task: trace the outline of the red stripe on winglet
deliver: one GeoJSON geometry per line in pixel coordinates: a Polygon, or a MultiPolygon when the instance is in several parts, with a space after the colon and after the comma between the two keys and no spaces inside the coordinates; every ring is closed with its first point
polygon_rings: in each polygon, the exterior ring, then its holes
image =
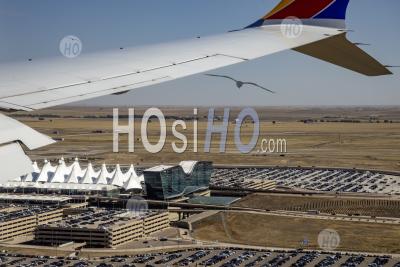
{"type": "Polygon", "coordinates": [[[335,0],[297,0],[282,10],[274,14],[266,19],[284,19],[288,17],[292,16],[296,17],[300,19],[306,19],[311,18],[325,8],[335,0]]]}

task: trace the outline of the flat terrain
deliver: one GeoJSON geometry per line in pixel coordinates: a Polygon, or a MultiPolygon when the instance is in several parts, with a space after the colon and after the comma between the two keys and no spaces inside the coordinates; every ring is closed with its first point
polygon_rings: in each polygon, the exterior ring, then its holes
{"type": "Polygon", "coordinates": [[[235,203],[234,206],[267,210],[276,210],[299,211],[304,212],[317,210],[324,213],[351,215],[355,215],[379,217],[385,217],[400,218],[400,199],[395,199],[367,197],[364,195],[359,197],[329,196],[320,196],[316,195],[312,196],[271,194],[252,194],[235,203]]]}
{"type": "MultiPolygon", "coordinates": [[[[36,113],[14,113],[16,118],[42,132],[63,140],[54,145],[29,153],[33,159],[58,158],[62,155],[68,159],[76,156],[97,162],[148,165],[163,163],[176,163],[182,160],[210,160],[217,164],[238,164],[261,165],[338,167],[390,170],[400,171],[400,108],[261,108],[257,109],[261,123],[260,137],[257,147],[250,154],[239,154],[234,143],[234,121],[240,109],[232,109],[230,120],[226,153],[222,154],[218,153],[219,143],[219,135],[213,138],[211,153],[204,153],[203,151],[207,121],[208,108],[199,108],[198,153],[193,153],[193,108],[175,108],[171,107],[161,108],[168,120],[167,141],[162,153],[152,154],[143,149],[140,133],[141,120],[137,118],[135,122],[135,153],[127,153],[127,136],[121,136],[120,153],[112,153],[112,110],[108,108],[62,108],[43,110],[36,113]],[[186,153],[179,154],[172,152],[172,142],[176,142],[179,147],[182,143],[172,135],[171,128],[174,119],[180,118],[186,121],[188,130],[177,129],[188,137],[188,148],[186,153]],[[287,139],[287,153],[280,152],[265,154],[257,153],[263,139],[287,139]],[[314,121],[309,123],[301,122],[305,120],[314,121]]],[[[155,120],[149,124],[149,141],[155,143],[159,138],[159,123],[155,120]]],[[[241,128],[242,142],[247,143],[253,132],[253,124],[249,121],[241,128]]],[[[145,108],[137,108],[134,113],[139,116],[144,113],[145,108]]],[[[216,116],[222,116],[222,108],[216,108],[216,116]]],[[[120,114],[127,114],[127,108],[120,108],[120,114]]],[[[121,119],[120,124],[127,125],[127,119],[121,119]]]]}
{"type": "Polygon", "coordinates": [[[316,219],[299,217],[279,216],[253,213],[225,212],[221,212],[198,222],[194,225],[194,237],[202,240],[254,245],[270,247],[302,248],[315,249],[319,249],[318,241],[318,236],[321,231],[325,229],[333,229],[339,234],[341,242],[337,249],[341,251],[357,251],[377,253],[399,253],[400,249],[398,241],[400,237],[400,225],[393,225],[373,223],[316,219]],[[309,244],[305,247],[301,244],[304,240],[308,240],[309,244]]]}

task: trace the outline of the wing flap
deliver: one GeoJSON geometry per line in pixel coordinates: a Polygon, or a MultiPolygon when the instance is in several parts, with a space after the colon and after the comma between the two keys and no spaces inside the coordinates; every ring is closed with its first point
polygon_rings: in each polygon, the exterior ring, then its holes
{"type": "Polygon", "coordinates": [[[10,143],[12,144],[0,145],[0,159],[2,163],[0,170],[0,186],[5,184],[12,179],[25,175],[33,171],[32,163],[28,156],[24,152],[20,144],[16,143],[10,143]]]}
{"type": "Polygon", "coordinates": [[[293,50],[336,65],[368,76],[379,76],[392,74],[388,69],[376,60],[346,38],[346,32],[326,39],[295,48],[293,50]]]}
{"type": "Polygon", "coordinates": [[[18,121],[8,117],[0,113],[0,145],[14,142],[18,142],[22,143],[31,150],[48,145],[54,143],[54,140],[47,136],[42,134],[27,126],[23,124],[18,121]]]}
{"type": "Polygon", "coordinates": [[[0,184],[3,184],[9,180],[25,175],[32,171],[32,166],[31,161],[25,153],[22,147],[22,144],[31,150],[54,143],[52,139],[15,120],[0,113],[0,160],[1,164],[0,173],[0,184]]]}

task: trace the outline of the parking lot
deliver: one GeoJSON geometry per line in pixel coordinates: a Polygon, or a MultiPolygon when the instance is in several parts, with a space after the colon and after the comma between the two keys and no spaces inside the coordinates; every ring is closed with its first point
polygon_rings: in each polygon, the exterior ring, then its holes
{"type": "Polygon", "coordinates": [[[81,267],[120,267],[145,266],[149,267],[154,266],[203,266],[236,267],[269,266],[296,267],[315,266],[319,267],[338,266],[348,267],[353,266],[367,267],[390,266],[400,266],[400,259],[383,256],[376,257],[372,256],[331,254],[317,252],[287,251],[269,251],[265,250],[261,251],[246,250],[235,248],[228,249],[189,250],[166,253],[161,253],[141,255],[130,257],[127,256],[105,257],[88,260],[71,257],[67,258],[43,257],[31,257],[19,255],[1,254],[0,257],[1,266],[28,267],[40,266],[47,267],[58,267],[62,266],[81,267]]]}
{"type": "Polygon", "coordinates": [[[216,168],[211,179],[211,185],[221,187],[230,187],[245,188],[246,180],[271,180],[276,182],[278,186],[282,186],[320,191],[341,192],[364,193],[400,194],[400,176],[392,175],[369,171],[329,169],[306,169],[284,168],[216,168]]]}

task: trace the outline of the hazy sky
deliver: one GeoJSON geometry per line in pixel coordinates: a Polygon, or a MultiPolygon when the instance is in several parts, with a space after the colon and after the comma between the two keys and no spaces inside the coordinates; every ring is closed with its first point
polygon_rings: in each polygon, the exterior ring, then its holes
{"type": "MultiPolygon", "coordinates": [[[[0,61],[10,61],[32,57],[60,56],[58,46],[61,39],[69,34],[77,36],[82,40],[84,53],[123,46],[133,46],[224,32],[246,26],[262,16],[276,4],[279,0],[97,0],[0,0],[0,61]]],[[[136,89],[128,94],[120,96],[109,96],[83,102],[88,105],[215,105],[221,106],[250,105],[274,106],[279,105],[398,105],[400,101],[400,69],[393,69],[395,75],[391,76],[372,78],[363,76],[291,51],[286,51],[256,60],[214,71],[211,73],[228,74],[242,80],[254,81],[279,93],[274,96],[254,88],[244,88],[239,90],[228,81],[198,75],[154,86],[136,89]]],[[[400,7],[400,0],[350,0],[347,23],[349,28],[355,30],[348,37],[353,41],[373,44],[362,48],[385,64],[400,65],[400,18],[398,14],[400,7]]]]}

